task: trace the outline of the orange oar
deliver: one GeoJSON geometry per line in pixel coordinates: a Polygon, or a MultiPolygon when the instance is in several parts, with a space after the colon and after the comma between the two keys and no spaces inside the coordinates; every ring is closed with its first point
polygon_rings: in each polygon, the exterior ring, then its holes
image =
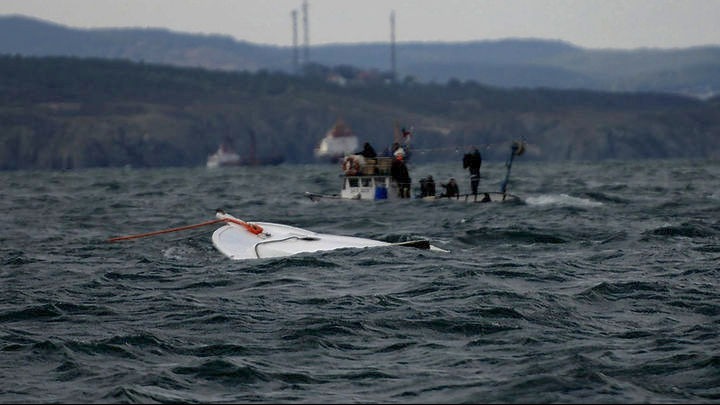
{"type": "MultiPolygon", "coordinates": [[[[134,235],[118,237],[112,238],[107,240],[107,242],[114,242],[139,238],[151,236],[168,233],[180,231],[197,228],[204,226],[210,225],[221,222],[225,222],[230,219],[216,219],[214,220],[208,221],[201,223],[180,227],[168,229],[152,232],[134,235]]],[[[246,225],[250,225],[252,224],[243,223],[246,225]]]]}

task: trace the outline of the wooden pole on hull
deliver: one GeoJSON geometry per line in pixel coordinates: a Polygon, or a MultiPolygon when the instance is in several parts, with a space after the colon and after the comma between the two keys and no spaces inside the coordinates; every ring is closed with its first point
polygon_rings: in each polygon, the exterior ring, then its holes
{"type": "Polygon", "coordinates": [[[140,238],[175,232],[197,228],[222,222],[229,223],[233,223],[242,226],[249,232],[255,235],[257,235],[263,232],[263,228],[256,224],[246,222],[231,216],[226,216],[227,214],[219,208],[216,213],[217,219],[212,220],[196,224],[173,228],[133,235],[117,237],[108,239],[107,242],[115,242],[140,238]]]}
{"type": "Polygon", "coordinates": [[[215,224],[221,222],[226,222],[226,219],[216,219],[196,224],[151,232],[140,234],[125,236],[117,237],[108,239],[107,242],[115,242],[127,240],[135,239],[169,233],[192,229],[210,225],[215,224]]]}

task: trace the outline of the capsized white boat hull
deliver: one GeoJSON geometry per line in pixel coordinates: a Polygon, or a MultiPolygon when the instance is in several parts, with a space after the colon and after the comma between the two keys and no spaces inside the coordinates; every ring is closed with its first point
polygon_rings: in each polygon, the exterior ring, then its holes
{"type": "Polygon", "coordinates": [[[281,224],[261,222],[252,222],[262,227],[264,231],[262,234],[254,235],[242,227],[234,224],[228,224],[216,230],[212,236],[213,243],[219,251],[232,259],[242,259],[280,257],[301,253],[323,251],[345,248],[359,248],[391,245],[391,243],[356,237],[323,234],[281,224]]]}
{"type": "Polygon", "coordinates": [[[391,246],[407,246],[440,251],[444,250],[431,245],[426,241],[413,241],[398,243],[392,243],[357,237],[318,233],[299,228],[281,224],[262,222],[252,222],[262,228],[263,232],[257,235],[250,232],[242,226],[233,223],[229,223],[217,229],[212,236],[212,241],[215,247],[226,256],[234,260],[281,257],[297,254],[348,248],[361,248],[391,246]]]}

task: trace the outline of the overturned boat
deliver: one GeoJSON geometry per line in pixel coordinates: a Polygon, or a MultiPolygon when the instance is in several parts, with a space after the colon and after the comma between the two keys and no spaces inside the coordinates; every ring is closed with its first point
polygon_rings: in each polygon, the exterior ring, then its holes
{"type": "Polygon", "coordinates": [[[193,229],[220,223],[225,224],[214,231],[211,238],[212,242],[216,249],[229,258],[235,260],[281,257],[298,254],[352,248],[393,247],[393,246],[408,247],[441,252],[448,251],[431,245],[429,241],[424,239],[393,243],[364,238],[348,236],[319,233],[287,225],[267,222],[246,222],[226,213],[219,208],[216,212],[216,219],[196,224],[140,234],[110,238],[107,242],[116,242],[193,229]]]}
{"type": "Polygon", "coordinates": [[[219,210],[216,215],[220,219],[227,221],[225,225],[215,231],[212,236],[212,241],[215,247],[226,256],[234,260],[278,257],[289,256],[301,253],[307,253],[349,248],[360,248],[402,246],[437,251],[446,251],[430,244],[428,240],[414,240],[405,242],[393,243],[364,238],[348,236],[319,233],[287,225],[265,222],[253,222],[251,225],[219,210]]]}

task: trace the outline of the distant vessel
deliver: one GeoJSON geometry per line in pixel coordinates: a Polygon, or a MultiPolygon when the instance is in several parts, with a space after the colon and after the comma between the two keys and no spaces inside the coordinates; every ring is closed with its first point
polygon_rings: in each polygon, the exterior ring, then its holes
{"type": "Polygon", "coordinates": [[[208,157],[206,165],[209,168],[213,168],[227,166],[238,166],[242,165],[242,160],[238,154],[226,143],[221,143],[217,151],[208,157]]]}
{"type": "Polygon", "coordinates": [[[329,161],[333,163],[339,162],[344,156],[352,154],[358,149],[359,145],[358,139],[349,126],[342,119],[338,119],[331,129],[327,133],[315,150],[315,157],[319,159],[329,161]]]}
{"type": "Polygon", "coordinates": [[[250,142],[247,155],[249,156],[244,159],[235,151],[232,145],[232,141],[228,139],[221,143],[217,151],[208,157],[206,165],[209,168],[236,166],[277,165],[285,161],[283,155],[276,155],[260,159],[256,158],[256,144],[254,132],[250,130],[250,142]]]}

